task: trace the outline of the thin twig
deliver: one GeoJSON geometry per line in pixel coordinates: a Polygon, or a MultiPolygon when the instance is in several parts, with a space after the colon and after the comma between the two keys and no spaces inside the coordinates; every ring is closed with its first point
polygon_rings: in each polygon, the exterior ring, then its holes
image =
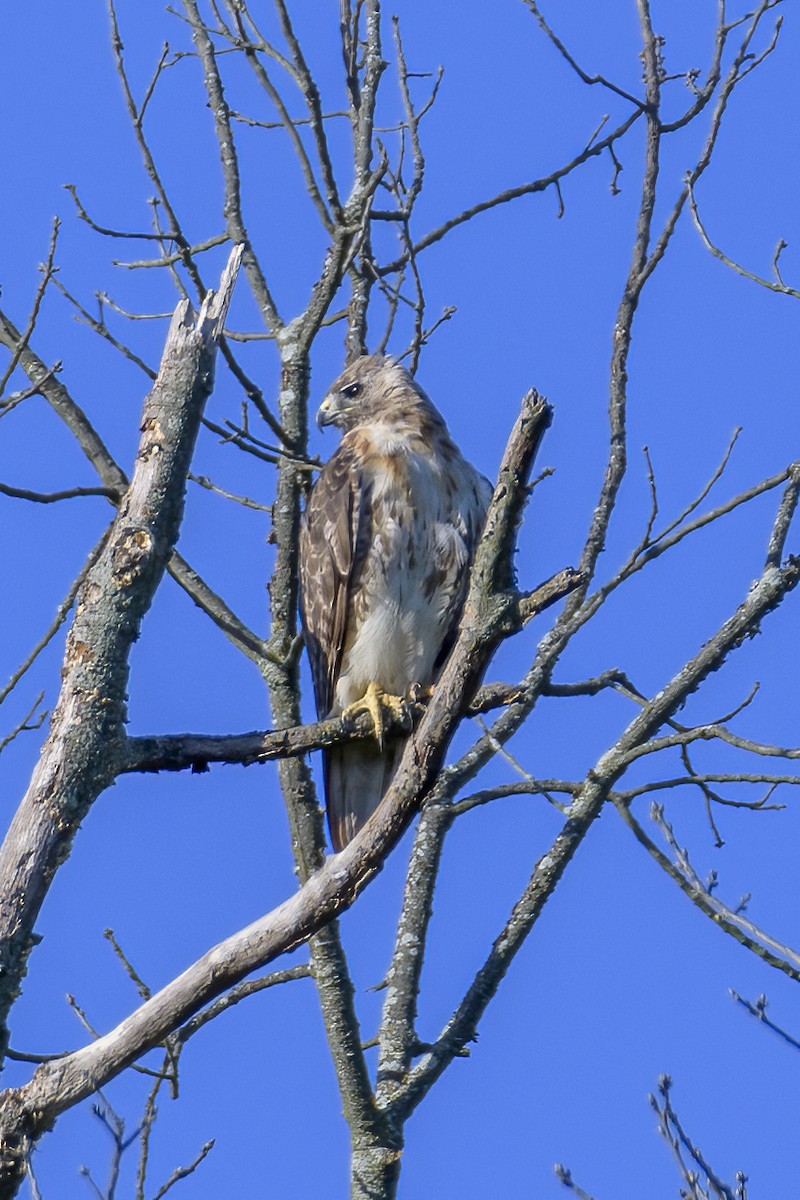
{"type": "Polygon", "coordinates": [[[271,513],[272,505],[265,505],[244,496],[229,492],[215,484],[206,476],[199,476],[190,472],[187,478],[204,489],[210,491],[247,508],[266,513],[271,513]]]}
{"type": "Polygon", "coordinates": [[[734,989],[730,988],[729,993],[734,1000],[743,1007],[761,1023],[794,1049],[800,1051],[800,1041],[766,1016],[767,1002],[767,997],[762,993],[754,1003],[743,997],[734,989]]]}
{"type": "Polygon", "coordinates": [[[204,1160],[213,1148],[216,1140],[212,1139],[204,1144],[198,1155],[195,1158],[188,1166],[176,1168],[168,1180],[155,1194],[153,1200],[161,1200],[173,1186],[177,1182],[193,1174],[197,1168],[204,1160]]]}
{"type": "MultiPolygon", "coordinates": [[[[707,888],[693,870],[684,851],[680,852],[683,868],[677,867],[648,836],[624,802],[612,796],[617,811],[636,838],[658,864],[673,880],[690,900],[721,929],[758,957],[800,983],[800,955],[784,944],[779,942],[725,905],[707,888]]],[[[661,819],[661,828],[665,830],[665,822],[661,819]]]]}
{"type": "Polygon", "coordinates": [[[0,493],[14,498],[42,504],[49,504],[76,498],[93,497],[103,497],[112,501],[118,498],[117,493],[112,489],[104,487],[77,487],[49,493],[36,492],[28,489],[17,488],[0,482],[0,493]]]}
{"type": "Polygon", "coordinates": [[[42,277],[36,291],[30,315],[25,328],[17,340],[8,365],[0,379],[0,397],[3,393],[19,362],[23,352],[27,347],[36,325],[46,290],[49,284],[55,277],[55,268],[54,263],[61,220],[54,218],[47,258],[40,268],[42,277]]]}
{"type": "Polygon", "coordinates": [[[2,704],[24,676],[57,633],[65,621],[86,578],[105,546],[110,529],[109,527],[92,550],[83,567],[71,585],[64,599],[58,607],[55,617],[43,636],[26,658],[13,674],[4,688],[0,689],[0,704],[2,704]]]}
{"type": "Polygon", "coordinates": [[[23,732],[34,731],[40,728],[48,715],[44,709],[33,722],[33,715],[45,696],[41,691],[26,714],[9,733],[0,738],[0,753],[23,732]]]}

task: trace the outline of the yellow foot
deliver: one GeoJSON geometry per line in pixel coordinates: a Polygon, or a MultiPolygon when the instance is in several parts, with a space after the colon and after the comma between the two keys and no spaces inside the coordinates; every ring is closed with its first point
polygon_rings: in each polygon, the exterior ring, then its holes
{"type": "Polygon", "coordinates": [[[368,712],[372,719],[374,735],[382,750],[384,743],[384,732],[387,715],[395,721],[407,724],[409,719],[408,707],[404,698],[386,693],[376,682],[371,682],[362,698],[347,706],[342,713],[342,720],[352,721],[364,712],[368,712]]]}

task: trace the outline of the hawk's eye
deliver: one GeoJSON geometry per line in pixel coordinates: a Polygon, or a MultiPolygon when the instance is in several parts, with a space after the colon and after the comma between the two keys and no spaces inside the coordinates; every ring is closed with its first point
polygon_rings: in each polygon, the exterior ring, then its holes
{"type": "Polygon", "coordinates": [[[348,398],[355,398],[361,391],[361,384],[358,382],[354,382],[341,389],[341,394],[348,398]]]}

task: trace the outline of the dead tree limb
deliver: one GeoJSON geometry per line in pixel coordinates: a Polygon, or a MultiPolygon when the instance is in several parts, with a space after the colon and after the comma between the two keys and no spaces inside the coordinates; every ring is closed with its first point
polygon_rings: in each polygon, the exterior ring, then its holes
{"type": "MultiPolygon", "coordinates": [[[[141,438],[132,482],[120,505],[105,545],[87,575],[77,601],[76,615],[67,641],[62,686],[39,763],[0,850],[0,1020],[3,1024],[19,991],[33,937],[33,926],[54,873],[69,853],[75,833],[94,800],[118,773],[124,748],[129,653],[162,576],[180,528],[187,474],[203,407],[212,386],[216,345],[223,327],[241,255],[233,251],[217,294],[209,294],[198,315],[185,300],[178,305],[171,325],[158,378],[144,405],[141,438]]],[[[2,1049],[7,1045],[7,1031],[3,1028],[2,1049]]]]}

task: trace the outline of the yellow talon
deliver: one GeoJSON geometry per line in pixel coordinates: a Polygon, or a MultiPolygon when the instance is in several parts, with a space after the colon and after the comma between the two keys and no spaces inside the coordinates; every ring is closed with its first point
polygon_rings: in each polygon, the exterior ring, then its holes
{"type": "Polygon", "coordinates": [[[353,721],[364,712],[368,712],[372,720],[374,734],[380,748],[384,747],[385,713],[396,721],[405,723],[408,718],[408,709],[405,700],[401,697],[386,693],[377,682],[371,682],[362,698],[347,706],[342,713],[342,720],[353,721]]]}

